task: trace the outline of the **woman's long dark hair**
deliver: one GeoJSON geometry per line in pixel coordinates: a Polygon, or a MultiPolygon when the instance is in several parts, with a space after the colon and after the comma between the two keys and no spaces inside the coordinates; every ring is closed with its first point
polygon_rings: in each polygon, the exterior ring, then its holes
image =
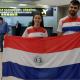
{"type": "Polygon", "coordinates": [[[42,12],[36,12],[33,17],[32,22],[32,26],[34,26],[34,20],[33,20],[35,16],[36,15],[40,15],[42,19],[41,24],[40,22],[40,26],[44,28],[43,17],[41,13],[42,12]]]}

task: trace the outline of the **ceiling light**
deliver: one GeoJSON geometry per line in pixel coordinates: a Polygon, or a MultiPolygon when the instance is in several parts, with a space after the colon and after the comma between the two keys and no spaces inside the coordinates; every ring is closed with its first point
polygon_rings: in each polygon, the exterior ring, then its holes
{"type": "Polygon", "coordinates": [[[20,4],[17,6],[27,6],[27,4],[20,4]]]}
{"type": "Polygon", "coordinates": [[[18,8],[16,7],[8,7],[11,8],[18,8]]]}
{"type": "Polygon", "coordinates": [[[50,7],[48,5],[36,4],[36,5],[44,7],[50,7]]]}

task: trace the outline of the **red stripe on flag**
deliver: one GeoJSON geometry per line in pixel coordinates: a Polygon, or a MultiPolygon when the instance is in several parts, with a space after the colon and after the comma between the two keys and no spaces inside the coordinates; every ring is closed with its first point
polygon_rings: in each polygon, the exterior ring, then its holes
{"type": "Polygon", "coordinates": [[[5,39],[4,44],[4,48],[8,47],[11,48],[20,50],[29,52],[38,53],[42,53],[40,54],[47,53],[57,52],[69,50],[76,48],[79,48],[80,46],[80,33],[75,33],[77,34],[73,34],[64,36],[53,37],[39,38],[34,38],[24,37],[10,36],[6,36],[5,39]]]}

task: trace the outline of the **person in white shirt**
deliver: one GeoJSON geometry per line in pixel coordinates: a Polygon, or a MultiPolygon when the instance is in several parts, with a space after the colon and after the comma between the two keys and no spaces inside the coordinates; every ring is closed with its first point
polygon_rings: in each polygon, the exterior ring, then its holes
{"type": "Polygon", "coordinates": [[[40,12],[36,12],[33,17],[32,24],[32,26],[28,27],[24,32],[22,36],[23,37],[48,37],[47,31],[44,29],[43,18],[42,14],[40,12]]]}
{"type": "Polygon", "coordinates": [[[80,32],[80,19],[77,14],[78,10],[79,12],[79,5],[80,7],[79,2],[78,0],[73,0],[70,2],[69,9],[69,15],[61,19],[60,20],[59,22],[57,32],[58,30],[58,36],[67,35],[75,33],[80,32]]]}

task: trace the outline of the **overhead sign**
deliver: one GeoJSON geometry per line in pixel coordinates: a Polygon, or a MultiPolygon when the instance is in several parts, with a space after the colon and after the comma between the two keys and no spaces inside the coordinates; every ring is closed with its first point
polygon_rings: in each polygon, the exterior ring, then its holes
{"type": "Polygon", "coordinates": [[[45,16],[53,16],[53,8],[14,8],[16,9],[8,8],[0,8],[0,16],[33,16],[35,12],[39,12],[38,11],[42,13],[44,17],[45,16]]]}

